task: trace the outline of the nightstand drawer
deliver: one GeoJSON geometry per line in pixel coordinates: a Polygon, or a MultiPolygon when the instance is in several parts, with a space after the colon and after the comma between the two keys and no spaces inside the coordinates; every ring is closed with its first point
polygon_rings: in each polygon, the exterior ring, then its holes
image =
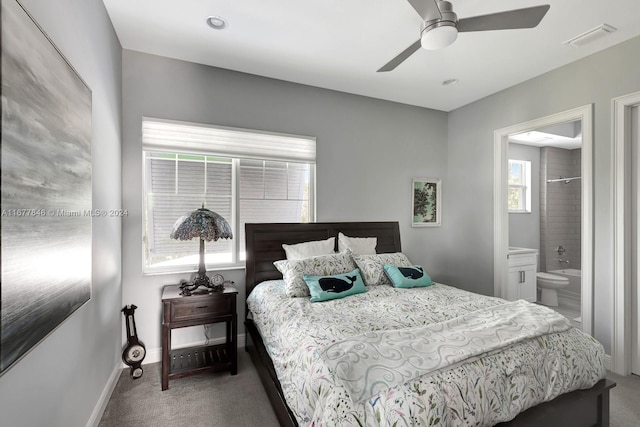
{"type": "Polygon", "coordinates": [[[184,302],[185,301],[171,303],[171,322],[175,322],[185,320],[194,320],[202,318],[213,317],[230,314],[233,312],[232,307],[232,298],[224,297],[225,298],[210,299],[202,301],[184,302]]]}

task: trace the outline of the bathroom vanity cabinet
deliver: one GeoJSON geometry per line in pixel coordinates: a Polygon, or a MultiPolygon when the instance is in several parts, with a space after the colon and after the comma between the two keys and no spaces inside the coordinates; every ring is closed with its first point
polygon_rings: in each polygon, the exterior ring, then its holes
{"type": "Polygon", "coordinates": [[[536,274],[537,268],[537,252],[534,250],[527,250],[522,249],[509,251],[508,260],[509,276],[507,293],[505,297],[507,300],[512,301],[523,299],[530,302],[535,302],[537,298],[536,274]]]}

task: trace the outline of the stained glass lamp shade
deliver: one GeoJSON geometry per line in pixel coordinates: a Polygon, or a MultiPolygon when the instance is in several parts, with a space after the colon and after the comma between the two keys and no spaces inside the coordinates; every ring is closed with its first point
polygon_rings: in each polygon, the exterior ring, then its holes
{"type": "Polygon", "coordinates": [[[200,238],[199,261],[199,269],[192,283],[188,285],[185,281],[181,286],[183,295],[189,295],[201,285],[214,291],[221,291],[224,289],[223,285],[214,285],[206,274],[204,258],[205,247],[204,242],[216,241],[221,238],[226,239],[233,239],[233,234],[231,228],[228,223],[223,217],[216,213],[207,209],[203,207],[179,218],[174,225],[170,235],[171,239],[182,240],[190,240],[196,238],[200,238]]]}

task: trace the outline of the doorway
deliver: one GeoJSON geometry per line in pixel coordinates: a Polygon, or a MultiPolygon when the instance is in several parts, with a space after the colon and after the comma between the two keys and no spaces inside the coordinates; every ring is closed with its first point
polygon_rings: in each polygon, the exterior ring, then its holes
{"type": "Polygon", "coordinates": [[[613,99],[613,124],[615,151],[614,166],[615,176],[614,207],[614,313],[612,359],[613,363],[612,370],[622,375],[633,373],[640,375],[640,248],[640,201],[637,192],[640,188],[640,91],[613,99]]]}
{"type": "Polygon", "coordinates": [[[640,375],[640,318],[639,314],[640,300],[639,283],[640,265],[639,261],[640,251],[640,240],[638,232],[640,223],[640,133],[640,106],[635,106],[630,110],[631,132],[631,148],[632,154],[631,158],[633,163],[631,168],[632,174],[631,198],[632,200],[632,250],[631,252],[633,261],[631,267],[632,271],[631,290],[631,326],[630,330],[632,338],[632,354],[631,373],[640,375]]]}
{"type": "Polygon", "coordinates": [[[546,305],[568,318],[575,327],[581,328],[581,265],[581,203],[582,185],[581,168],[582,136],[581,121],[574,120],[509,135],[508,154],[509,169],[508,176],[509,248],[518,248],[514,253],[521,252],[521,248],[534,250],[537,255],[537,264],[535,272],[553,281],[552,287],[544,290],[536,289],[536,280],[533,276],[530,286],[534,300],[546,305]]]}
{"type": "Polygon", "coordinates": [[[494,134],[494,295],[504,297],[507,293],[508,276],[509,228],[508,193],[508,163],[509,135],[520,134],[569,122],[579,122],[582,132],[582,147],[580,173],[580,200],[581,209],[579,262],[581,274],[580,283],[580,300],[579,304],[581,317],[579,325],[584,332],[592,335],[593,327],[593,224],[592,149],[593,143],[592,122],[592,106],[588,105],[571,110],[496,130],[494,134]]]}

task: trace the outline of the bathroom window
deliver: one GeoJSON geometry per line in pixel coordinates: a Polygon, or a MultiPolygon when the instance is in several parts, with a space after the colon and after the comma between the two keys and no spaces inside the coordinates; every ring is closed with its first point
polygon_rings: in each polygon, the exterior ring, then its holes
{"type": "Polygon", "coordinates": [[[510,159],[508,173],[508,209],[510,213],[531,213],[531,162],[527,161],[510,159]]]}

